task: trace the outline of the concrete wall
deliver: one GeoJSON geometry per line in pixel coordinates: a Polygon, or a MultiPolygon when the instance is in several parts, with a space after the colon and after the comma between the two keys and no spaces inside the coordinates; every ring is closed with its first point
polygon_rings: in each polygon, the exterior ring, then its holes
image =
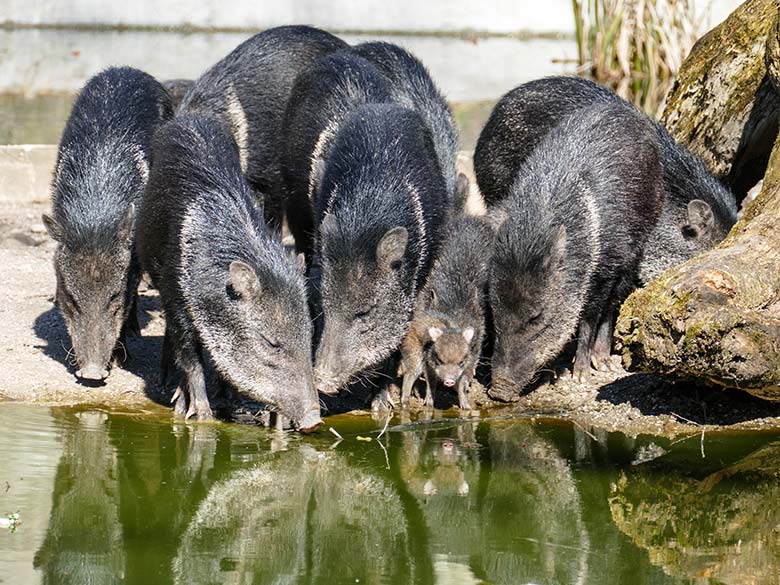
{"type": "MultiPolygon", "coordinates": [[[[523,31],[544,32],[574,32],[570,0],[308,0],[207,0],[194,2],[190,0],[134,0],[129,2],[98,0],[1,0],[0,5],[0,22],[7,21],[29,24],[71,24],[149,26],[175,26],[264,28],[291,23],[307,23],[329,29],[343,31],[419,31],[434,32],[472,30],[502,33],[523,31]]],[[[703,23],[705,30],[721,20],[739,4],[739,0],[694,0],[702,14],[711,3],[713,19],[703,23]]]]}

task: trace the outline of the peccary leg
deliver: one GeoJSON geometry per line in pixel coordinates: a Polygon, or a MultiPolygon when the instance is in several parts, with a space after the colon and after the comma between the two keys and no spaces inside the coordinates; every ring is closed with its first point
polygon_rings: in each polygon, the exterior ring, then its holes
{"type": "Polygon", "coordinates": [[[592,315],[585,315],[582,319],[579,326],[576,355],[572,371],[572,378],[576,381],[581,383],[587,380],[591,373],[590,369],[591,365],[590,360],[592,349],[596,335],[598,319],[594,319],[592,315]]]}
{"type": "MultiPolygon", "coordinates": [[[[389,393],[389,384],[383,381],[381,389],[376,393],[372,401],[372,412],[376,413],[394,409],[394,405],[389,393]]],[[[390,358],[382,365],[382,380],[393,380],[396,370],[397,359],[390,358]]]]}
{"type": "MultiPolygon", "coordinates": [[[[214,419],[206,390],[204,369],[199,349],[195,347],[190,347],[185,349],[180,347],[178,351],[177,362],[183,374],[183,382],[186,386],[189,395],[188,406],[185,417],[187,419],[194,417],[200,421],[206,421],[214,419]]],[[[177,399],[177,407],[179,406],[177,399]]]]}
{"type": "Polygon", "coordinates": [[[462,410],[466,410],[470,411],[472,408],[469,402],[467,394],[470,386],[470,381],[464,373],[459,379],[457,385],[457,392],[459,403],[459,408],[462,410]]]}
{"type": "Polygon", "coordinates": [[[426,385],[426,393],[424,401],[424,406],[430,408],[434,408],[434,391],[437,381],[435,370],[427,363],[425,367],[426,375],[425,373],[426,385]]]}
{"type": "Polygon", "coordinates": [[[590,358],[594,369],[604,372],[617,370],[610,357],[611,353],[614,318],[614,310],[610,309],[603,316],[596,335],[590,358]]]}
{"type": "Polygon", "coordinates": [[[160,369],[160,386],[163,388],[167,387],[172,381],[173,378],[176,374],[176,369],[173,346],[171,336],[167,327],[166,328],[162,345],[160,369]]]}
{"type": "Polygon", "coordinates": [[[410,401],[413,388],[415,383],[423,373],[423,369],[422,356],[416,352],[411,352],[403,355],[404,371],[400,401],[402,407],[408,407],[410,401]]]}

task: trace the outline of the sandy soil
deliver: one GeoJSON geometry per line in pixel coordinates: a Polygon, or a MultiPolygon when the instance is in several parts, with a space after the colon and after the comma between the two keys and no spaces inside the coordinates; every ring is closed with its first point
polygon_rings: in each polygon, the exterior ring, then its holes
{"type": "MultiPolygon", "coordinates": [[[[52,263],[54,244],[46,235],[40,222],[40,214],[49,206],[45,198],[4,202],[0,210],[0,369],[0,398],[45,403],[97,403],[119,406],[144,406],[154,402],[165,405],[168,394],[159,389],[157,374],[163,324],[154,290],[141,294],[141,313],[142,337],[131,338],[129,346],[130,357],[124,367],[114,367],[106,385],[91,388],[79,384],[67,359],[70,345],[63,321],[53,303],[55,280],[52,263]]],[[[583,426],[622,431],[632,435],[643,433],[671,435],[715,430],[719,428],[780,428],[780,404],[767,403],[735,391],[701,388],[670,382],[655,376],[622,374],[597,374],[589,384],[575,384],[565,374],[553,384],[546,384],[525,395],[513,405],[497,405],[489,400],[481,386],[474,387],[475,401],[481,408],[497,407],[501,409],[484,415],[537,412],[571,418],[583,426]]],[[[365,409],[367,393],[358,389],[339,399],[325,398],[323,402],[330,412],[365,409]]],[[[254,411],[258,405],[230,394],[222,402],[221,410],[227,416],[254,411]]],[[[454,404],[454,396],[442,391],[437,398],[444,409],[454,404]]]]}

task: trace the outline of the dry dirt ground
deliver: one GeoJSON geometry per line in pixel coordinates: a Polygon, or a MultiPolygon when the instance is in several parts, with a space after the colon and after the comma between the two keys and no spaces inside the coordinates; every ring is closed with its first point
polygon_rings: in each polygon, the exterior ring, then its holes
{"type": "MultiPolygon", "coordinates": [[[[106,385],[91,387],[80,385],[73,376],[74,369],[68,360],[70,343],[62,319],[53,303],[55,280],[52,262],[54,244],[44,232],[39,216],[49,207],[45,190],[37,189],[38,195],[19,197],[0,197],[0,370],[0,399],[62,404],[86,402],[118,406],[149,406],[151,401],[165,405],[170,392],[159,389],[157,374],[163,327],[155,291],[144,291],[140,297],[142,336],[129,339],[129,358],[123,367],[114,367],[106,385]]],[[[552,384],[545,384],[524,395],[517,403],[505,406],[492,403],[478,384],[474,391],[476,404],[482,409],[482,416],[537,413],[571,418],[584,427],[623,431],[632,435],[647,433],[670,435],[725,429],[780,427],[780,404],[767,403],[738,392],[694,387],[688,384],[678,384],[652,376],[623,373],[617,374],[596,374],[588,384],[576,384],[564,375],[552,384]]],[[[339,399],[326,399],[322,402],[329,412],[364,411],[367,393],[358,389],[339,399]]],[[[229,392],[218,402],[218,409],[227,417],[254,412],[259,406],[229,392]]],[[[455,396],[440,390],[437,400],[442,408],[452,408],[455,396]]]]}

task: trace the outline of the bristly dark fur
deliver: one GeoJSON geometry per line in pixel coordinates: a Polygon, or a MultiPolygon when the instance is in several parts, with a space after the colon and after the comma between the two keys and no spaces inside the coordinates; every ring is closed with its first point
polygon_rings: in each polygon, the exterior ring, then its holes
{"type": "Polygon", "coordinates": [[[490,278],[490,295],[496,335],[493,363],[494,396],[507,398],[527,385],[547,362],[556,357],[577,333],[578,343],[575,373],[579,378],[588,374],[591,362],[597,367],[608,367],[614,310],[636,284],[638,267],[646,241],[663,207],[664,194],[656,133],[647,119],[618,103],[597,104],[568,119],[547,134],[517,173],[508,196],[496,211],[504,220],[497,234],[490,278]]]}
{"type": "MultiPolygon", "coordinates": [[[[474,156],[475,171],[480,189],[488,205],[494,205],[509,196],[515,176],[528,157],[550,131],[572,115],[580,115],[584,109],[598,103],[621,105],[632,112],[646,116],[610,90],[589,80],[573,77],[551,77],[526,83],[507,93],[496,105],[478,140],[474,156]]],[[[642,282],[648,282],[666,269],[710,248],[723,239],[735,222],[737,210],[734,197],[707,169],[703,161],[674,140],[661,124],[651,121],[659,143],[666,195],[666,202],[660,218],[650,238],[640,274],[642,282]],[[694,200],[706,203],[689,205],[694,200]]]]}
{"type": "Polygon", "coordinates": [[[400,105],[371,104],[357,107],[341,125],[330,151],[316,197],[315,219],[319,238],[315,262],[321,271],[321,287],[324,328],[322,340],[317,352],[317,371],[320,387],[332,392],[345,384],[350,377],[389,358],[398,347],[408,327],[414,302],[428,274],[440,242],[442,225],[448,209],[446,186],[442,177],[430,133],[419,114],[400,105]]]}
{"type": "MultiPolygon", "coordinates": [[[[297,422],[319,420],[319,408],[311,377],[311,328],[303,277],[287,257],[279,240],[266,228],[261,211],[242,172],[237,148],[221,119],[201,116],[181,116],[161,129],[154,144],[157,159],[144,200],[139,231],[141,260],[159,291],[166,318],[166,346],[183,374],[188,395],[177,401],[177,413],[211,418],[211,412],[204,386],[202,352],[207,352],[222,376],[238,388],[273,407],[297,422]],[[246,269],[234,273],[236,262],[246,269]]],[[[173,366],[164,357],[164,373],[173,366]]]]}
{"type": "Polygon", "coordinates": [[[57,301],[69,331],[78,367],[76,377],[92,380],[105,379],[115,349],[121,349],[121,355],[126,357],[124,338],[127,333],[137,330],[136,307],[136,291],[140,275],[134,244],[135,212],[145,187],[152,160],[150,142],[157,127],[173,115],[170,100],[164,88],[150,76],[135,68],[108,68],[90,79],[76,99],[61,139],[52,184],[52,214],[43,216],[44,225],[58,244],[54,262],[57,279],[57,301]]]}
{"type": "Polygon", "coordinates": [[[339,126],[355,107],[369,103],[385,103],[391,100],[389,82],[368,61],[345,50],[321,58],[299,76],[292,91],[284,121],[282,135],[282,167],[287,189],[285,208],[289,227],[295,238],[297,251],[306,253],[310,261],[314,233],[312,199],[316,191],[332,144],[337,134],[339,126]]]}
{"type": "Polygon", "coordinates": [[[287,103],[296,77],[320,56],[348,47],[344,41],[324,31],[309,26],[283,26],[270,29],[255,35],[244,42],[202,75],[184,97],[178,111],[210,113],[221,116],[226,120],[247,164],[245,174],[251,186],[265,198],[266,218],[280,224],[284,189],[279,138],[287,103]],[[242,122],[245,122],[245,140],[242,136],[242,122]]]}
{"type": "Polygon", "coordinates": [[[459,136],[451,109],[426,68],[415,56],[401,47],[390,43],[374,41],[357,45],[351,48],[351,52],[371,62],[388,79],[393,101],[418,112],[422,117],[431,132],[435,149],[444,178],[451,206],[458,206],[456,161],[459,144],[459,136]]]}

